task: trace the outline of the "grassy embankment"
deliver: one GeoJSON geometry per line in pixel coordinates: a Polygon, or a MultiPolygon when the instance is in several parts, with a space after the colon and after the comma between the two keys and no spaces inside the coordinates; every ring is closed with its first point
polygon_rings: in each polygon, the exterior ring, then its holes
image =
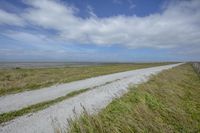
{"type": "Polygon", "coordinates": [[[199,75],[195,72],[190,64],[186,64],[163,72],[157,75],[152,77],[148,82],[140,85],[136,88],[132,87],[129,92],[120,98],[116,99],[104,109],[96,115],[89,115],[85,112],[80,118],[76,118],[75,120],[70,122],[69,132],[74,133],[119,133],[142,132],[150,132],[157,133],[164,132],[168,133],[173,132],[191,132],[195,133],[200,132],[200,95],[200,79],[199,75]]]}
{"type": "MultiPolygon", "coordinates": [[[[18,110],[5,113],[1,114],[0,115],[0,124],[8,121],[20,116],[30,113],[36,112],[40,110],[44,109],[57,103],[72,97],[78,95],[87,91],[96,88],[94,87],[92,88],[87,88],[76,91],[74,91],[64,96],[60,97],[57,98],[52,100],[43,102],[29,106],[25,108],[18,110]]],[[[146,64],[142,63],[144,64],[117,64],[113,65],[99,66],[92,69],[92,70],[96,70],[96,73],[101,73],[104,71],[98,72],[98,71],[103,69],[107,71],[107,73],[112,71],[112,72],[116,71],[117,72],[121,70],[133,69],[137,69],[147,67],[155,66],[159,65],[163,65],[166,63],[146,64]]],[[[40,71],[43,72],[43,69],[40,71]]],[[[89,70],[91,71],[90,68],[89,70]]],[[[82,69],[81,67],[80,69],[82,69]]],[[[85,67],[84,69],[86,69],[85,67]]],[[[31,70],[30,68],[29,70],[31,70]]]]}
{"type": "Polygon", "coordinates": [[[24,69],[1,69],[0,72],[0,96],[12,93],[16,93],[28,90],[38,89],[44,87],[50,86],[54,84],[61,83],[65,83],[69,82],[83,79],[97,76],[119,72],[131,70],[156,66],[168,64],[170,63],[138,63],[136,64],[108,64],[100,66],[75,67],[56,68],[52,68],[24,69]]]}

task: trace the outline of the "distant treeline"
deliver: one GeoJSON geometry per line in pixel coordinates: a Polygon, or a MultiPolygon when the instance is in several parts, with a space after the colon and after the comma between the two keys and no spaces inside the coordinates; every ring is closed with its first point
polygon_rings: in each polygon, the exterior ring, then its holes
{"type": "Polygon", "coordinates": [[[200,74],[200,62],[195,62],[197,63],[193,63],[193,66],[196,71],[200,74]]]}

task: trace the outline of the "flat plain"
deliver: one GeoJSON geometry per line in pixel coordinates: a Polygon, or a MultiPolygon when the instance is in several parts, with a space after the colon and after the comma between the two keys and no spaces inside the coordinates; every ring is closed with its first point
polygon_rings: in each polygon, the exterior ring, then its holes
{"type": "Polygon", "coordinates": [[[63,67],[47,68],[20,68],[20,67],[9,69],[0,69],[0,95],[4,95],[12,93],[16,93],[24,91],[38,89],[56,84],[65,83],[69,82],[97,76],[108,74],[125,71],[156,66],[164,65],[170,63],[139,63],[127,64],[123,64],[117,63],[119,64],[111,64],[97,65],[87,66],[85,65],[80,67],[80,66],[67,67],[61,66],[63,67]]]}

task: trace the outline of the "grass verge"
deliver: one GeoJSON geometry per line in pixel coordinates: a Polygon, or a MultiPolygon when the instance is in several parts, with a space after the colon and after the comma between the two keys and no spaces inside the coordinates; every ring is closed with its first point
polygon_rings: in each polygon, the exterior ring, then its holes
{"type": "Polygon", "coordinates": [[[200,132],[200,96],[199,98],[200,90],[200,79],[199,77],[190,64],[186,64],[169,70],[166,70],[157,75],[152,77],[149,81],[140,85],[136,88],[130,88],[129,92],[120,98],[116,99],[98,114],[90,115],[85,111],[82,116],[73,120],[69,120],[69,126],[68,131],[71,133],[119,133],[142,132],[146,132],[159,133],[163,132],[167,133],[182,132],[200,132]]]}
{"type": "Polygon", "coordinates": [[[171,63],[137,63],[133,64],[109,64],[98,66],[77,67],[54,68],[44,68],[24,69],[0,69],[0,96],[3,95],[14,93],[22,92],[23,91],[37,89],[44,87],[50,86],[54,84],[61,83],[65,83],[69,82],[83,79],[102,75],[114,73],[119,72],[144,68],[163,65],[169,64],[171,63]]]}
{"type": "Polygon", "coordinates": [[[110,82],[107,82],[104,84],[97,86],[95,86],[91,88],[82,89],[75,91],[69,93],[64,96],[56,98],[56,99],[51,100],[43,102],[29,106],[16,111],[7,112],[7,113],[0,114],[0,124],[1,124],[5,122],[9,121],[15,118],[29,113],[33,113],[38,111],[49,107],[57,103],[67,99],[78,95],[85,92],[96,88],[102,86],[109,84],[118,80],[120,79],[115,80],[110,82]]]}
{"type": "Polygon", "coordinates": [[[16,111],[12,111],[7,113],[0,114],[0,124],[4,123],[5,122],[9,121],[17,117],[30,113],[36,112],[43,109],[48,108],[48,107],[53,105],[57,103],[67,99],[75,96],[85,92],[91,89],[89,88],[85,88],[87,89],[82,89],[77,91],[73,91],[73,92],[67,94],[67,95],[57,98],[53,100],[43,102],[36,104],[30,106],[16,111]]]}

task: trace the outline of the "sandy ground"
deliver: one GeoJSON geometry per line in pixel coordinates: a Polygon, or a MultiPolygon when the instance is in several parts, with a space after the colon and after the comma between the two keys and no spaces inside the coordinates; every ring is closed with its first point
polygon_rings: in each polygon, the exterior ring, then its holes
{"type": "Polygon", "coordinates": [[[47,88],[40,90],[28,92],[12,95],[7,96],[0,99],[1,106],[1,111],[4,111],[18,109],[33,103],[34,99],[38,101],[36,103],[42,100],[48,100],[48,96],[51,99],[64,95],[62,93],[66,94],[71,90],[85,88],[103,84],[109,81],[113,81],[111,83],[100,86],[94,89],[74,97],[61,102],[46,109],[39,111],[35,113],[22,116],[15,119],[9,122],[0,125],[0,132],[5,133],[3,132],[16,133],[49,133],[54,132],[55,127],[61,127],[61,129],[66,129],[67,125],[67,119],[73,117],[74,113],[73,110],[75,110],[77,117],[83,110],[82,106],[84,106],[87,111],[91,113],[96,112],[103,108],[111,102],[114,97],[119,96],[125,93],[130,85],[135,85],[147,81],[149,76],[152,74],[156,74],[161,71],[167,69],[174,67],[181,64],[175,64],[173,65],[169,65],[150,68],[136,70],[119,73],[83,80],[61,85],[47,88]],[[3,101],[10,105],[8,106],[4,105],[2,102],[3,101]],[[24,100],[30,102],[25,102],[23,105],[24,100]],[[114,81],[119,78],[121,80],[114,81]],[[7,107],[10,109],[3,109],[7,107]],[[44,93],[38,93],[42,91],[44,93]],[[51,94],[55,92],[57,94],[51,94]],[[18,97],[20,99],[14,99],[18,97]],[[23,103],[17,103],[21,101],[23,103]],[[11,107],[13,104],[14,108],[11,107]],[[70,84],[72,86],[67,86],[70,84]],[[43,95],[41,96],[36,96],[38,95],[43,95]],[[38,98],[34,98],[35,96],[38,98]],[[8,101],[10,97],[10,101],[8,101]]]}

